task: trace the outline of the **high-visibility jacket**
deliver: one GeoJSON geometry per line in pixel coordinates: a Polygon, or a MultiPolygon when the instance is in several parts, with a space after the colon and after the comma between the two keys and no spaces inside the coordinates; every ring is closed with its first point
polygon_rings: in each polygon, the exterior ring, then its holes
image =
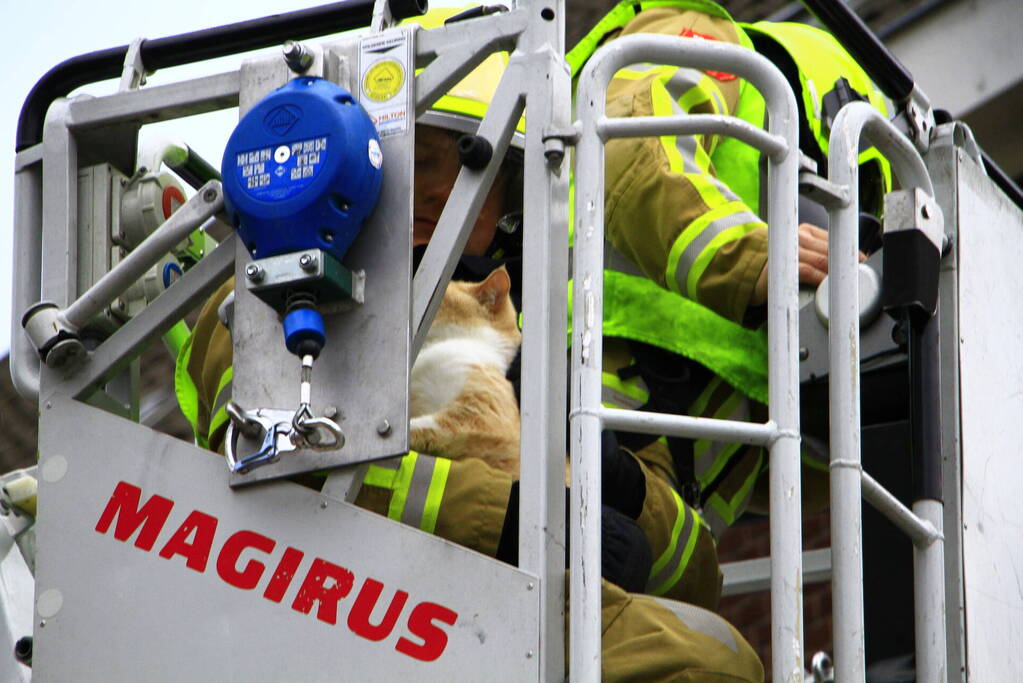
{"type": "MultiPolygon", "coordinates": [[[[760,217],[763,212],[761,154],[738,139],[707,135],[612,140],[606,144],[605,197],[606,264],[604,290],[604,336],[642,342],[688,358],[713,371],[714,377],[701,386],[689,388],[680,412],[700,416],[742,419],[767,399],[766,331],[744,327],[754,286],[767,260],[767,226],[760,217]]],[[[825,161],[832,86],[845,77],[844,98],[862,96],[884,112],[884,100],[859,66],[830,35],[809,26],[765,23],[737,25],[723,8],[708,0],[621,1],[567,56],[575,74],[600,44],[628,34],[649,33],[722,41],[749,48],[778,46],[771,59],[791,59],[794,84],[806,120],[811,155],[825,161]]],[[[750,84],[732,74],[684,67],[640,64],[621,69],[608,85],[606,112],[609,117],[668,115],[684,113],[731,115],[762,128],[765,115],[764,99],[750,84]]],[[[692,474],[701,491],[702,515],[716,531],[733,522],[747,505],[765,460],[759,449],[698,441],[691,444],[692,474]]],[[[626,357],[610,363],[605,355],[605,398],[606,405],[633,408],[650,405],[651,394],[641,375],[626,373],[636,362],[626,357]]],[[[683,485],[664,438],[638,453],[650,467],[683,485]]],[[[861,156],[861,163],[876,161],[881,185],[887,186],[890,174],[886,162],[870,149],[861,156]]]]}

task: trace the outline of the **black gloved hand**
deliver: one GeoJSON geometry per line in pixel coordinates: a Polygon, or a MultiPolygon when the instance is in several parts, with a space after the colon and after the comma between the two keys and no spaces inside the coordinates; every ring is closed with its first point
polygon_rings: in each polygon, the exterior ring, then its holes
{"type": "Polygon", "coordinates": [[[646,488],[645,475],[634,457],[620,447],[614,432],[610,430],[603,430],[601,437],[602,486],[602,502],[636,520],[641,513],[645,499],[646,488]]]}
{"type": "MultiPolygon", "coordinates": [[[[601,517],[602,577],[629,592],[640,592],[644,590],[652,567],[652,551],[644,533],[635,521],[613,507],[603,504],[601,517]]],[[[518,565],[519,481],[512,484],[508,507],[496,555],[497,559],[514,565],[518,565]]],[[[569,562],[570,547],[566,542],[566,569],[569,562]]],[[[566,508],[568,498],[566,494],[566,508]]]]}
{"type": "Polygon", "coordinates": [[[603,505],[601,518],[602,540],[601,568],[603,578],[629,592],[644,592],[653,564],[651,547],[643,531],[635,521],[612,507],[603,505]]]}

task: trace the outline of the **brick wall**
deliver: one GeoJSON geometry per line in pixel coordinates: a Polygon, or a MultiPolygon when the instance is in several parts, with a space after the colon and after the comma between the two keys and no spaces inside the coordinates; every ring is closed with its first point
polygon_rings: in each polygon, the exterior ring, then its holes
{"type": "MultiPolygon", "coordinates": [[[[771,647],[770,592],[760,592],[723,598],[719,613],[739,630],[762,658],[767,676],[767,680],[771,680],[771,647]]],[[[804,593],[804,615],[805,661],[809,662],[814,653],[823,650],[832,654],[831,605],[830,582],[806,586],[804,593]]],[[[769,556],[769,523],[765,517],[753,517],[739,522],[724,534],[718,548],[721,563],[769,556]]],[[[830,517],[826,511],[803,519],[803,544],[806,551],[830,546],[830,517]]]]}

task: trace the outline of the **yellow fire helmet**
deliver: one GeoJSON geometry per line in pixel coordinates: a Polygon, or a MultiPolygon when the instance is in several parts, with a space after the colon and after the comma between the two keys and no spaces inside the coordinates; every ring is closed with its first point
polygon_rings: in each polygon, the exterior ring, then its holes
{"type": "MultiPolygon", "coordinates": [[[[507,66],[509,59],[508,52],[491,53],[484,61],[440,98],[417,119],[417,123],[443,128],[471,135],[476,134],[480,123],[493,99],[499,82],[507,66]]],[[[445,7],[433,9],[421,16],[404,20],[402,24],[417,24],[426,29],[441,27],[450,20],[478,6],[467,6],[458,8],[445,7]]],[[[520,150],[524,148],[525,119],[520,117],[511,141],[511,146],[520,150]]]]}

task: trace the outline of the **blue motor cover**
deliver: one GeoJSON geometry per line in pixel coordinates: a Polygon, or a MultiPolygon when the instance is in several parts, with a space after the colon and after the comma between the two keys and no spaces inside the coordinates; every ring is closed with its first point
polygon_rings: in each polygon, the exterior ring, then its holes
{"type": "Polygon", "coordinates": [[[253,258],[263,258],[313,248],[324,249],[340,261],[378,200],[382,177],[382,154],[376,130],[368,114],[346,89],[321,78],[297,78],[266,96],[242,118],[229,139],[222,162],[222,174],[227,212],[253,258]]]}

